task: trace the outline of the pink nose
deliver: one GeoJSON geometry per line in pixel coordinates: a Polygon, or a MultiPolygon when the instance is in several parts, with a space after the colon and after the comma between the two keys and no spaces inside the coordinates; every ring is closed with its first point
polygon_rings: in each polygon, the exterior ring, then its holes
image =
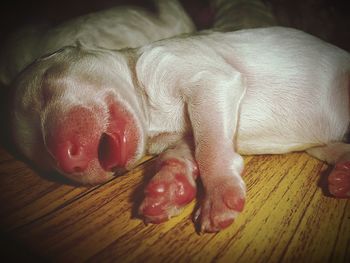
{"type": "Polygon", "coordinates": [[[70,174],[75,173],[84,172],[92,161],[97,159],[99,140],[102,133],[101,128],[93,113],[89,110],[81,107],[75,107],[67,113],[61,115],[56,113],[51,115],[46,126],[46,144],[49,151],[52,155],[56,162],[58,167],[62,172],[70,174]]]}

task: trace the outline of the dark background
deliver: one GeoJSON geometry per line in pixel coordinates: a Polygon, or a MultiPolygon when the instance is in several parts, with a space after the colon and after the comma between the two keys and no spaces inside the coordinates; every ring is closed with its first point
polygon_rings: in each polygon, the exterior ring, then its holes
{"type": "MultiPolygon", "coordinates": [[[[350,51],[350,15],[349,0],[265,0],[271,7],[279,21],[282,25],[295,27],[318,36],[349,51],[350,51]]],[[[23,25],[37,23],[49,23],[54,25],[71,18],[117,5],[129,4],[142,6],[154,11],[154,7],[151,0],[62,0],[58,1],[48,0],[39,0],[30,2],[22,0],[5,1],[0,2],[0,48],[7,36],[17,28],[23,25]]],[[[209,4],[209,0],[182,0],[183,5],[195,22],[199,29],[209,28],[213,19],[213,14],[209,4]]],[[[0,251],[3,259],[10,255],[13,262],[17,260],[34,258],[31,254],[23,248],[16,246],[14,241],[0,233],[0,251]]],[[[4,98],[2,93],[0,97],[4,98]]]]}
{"type": "MultiPolygon", "coordinates": [[[[339,46],[350,51],[350,7],[349,0],[263,0],[271,6],[281,25],[296,27],[318,36],[339,46]]],[[[151,0],[64,0],[57,1],[49,0],[39,0],[30,2],[22,0],[5,1],[0,2],[0,46],[9,33],[19,26],[30,23],[49,23],[54,25],[71,18],[117,5],[129,4],[147,7],[151,10],[154,9],[151,0]]],[[[199,28],[201,29],[210,27],[213,17],[209,4],[209,0],[180,0],[192,17],[199,28]]]]}
{"type": "MultiPolygon", "coordinates": [[[[48,22],[53,25],[54,25],[71,18],[88,13],[119,5],[135,5],[145,7],[153,12],[155,9],[152,0],[72,0],[60,0],[56,1],[50,0],[41,0],[33,1],[15,0],[9,1],[5,0],[0,2],[0,37],[5,37],[16,28],[23,24],[44,23],[48,22]]],[[[209,6],[208,1],[206,0],[183,0],[182,2],[187,9],[198,16],[200,10],[209,6]]],[[[197,24],[203,24],[202,22],[197,24]]]]}

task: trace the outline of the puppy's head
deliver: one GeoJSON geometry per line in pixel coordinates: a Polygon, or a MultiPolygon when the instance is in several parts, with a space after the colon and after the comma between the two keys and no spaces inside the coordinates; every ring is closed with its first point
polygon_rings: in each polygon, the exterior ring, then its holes
{"type": "Polygon", "coordinates": [[[106,181],[119,169],[130,169],[144,152],[144,118],[141,104],[133,85],[132,78],[125,56],[120,53],[104,50],[90,50],[79,47],[67,47],[55,53],[39,59],[23,71],[15,82],[12,131],[14,140],[18,148],[24,155],[43,169],[55,169],[72,180],[86,184],[94,184],[106,181]]]}

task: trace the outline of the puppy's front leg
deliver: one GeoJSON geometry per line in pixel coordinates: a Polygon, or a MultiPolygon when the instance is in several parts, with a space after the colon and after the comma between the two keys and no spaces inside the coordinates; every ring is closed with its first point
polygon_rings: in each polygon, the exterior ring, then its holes
{"type": "Polygon", "coordinates": [[[245,88],[243,76],[237,72],[233,71],[228,74],[221,72],[203,72],[194,77],[199,80],[189,90],[187,97],[188,108],[194,135],[195,143],[195,157],[198,164],[200,175],[205,191],[205,196],[201,206],[200,213],[197,217],[201,225],[201,231],[208,232],[216,232],[230,225],[238,214],[243,208],[245,200],[245,185],[241,177],[243,166],[243,160],[241,156],[235,152],[234,145],[234,137],[238,122],[240,103],[245,93],[245,88]]]}

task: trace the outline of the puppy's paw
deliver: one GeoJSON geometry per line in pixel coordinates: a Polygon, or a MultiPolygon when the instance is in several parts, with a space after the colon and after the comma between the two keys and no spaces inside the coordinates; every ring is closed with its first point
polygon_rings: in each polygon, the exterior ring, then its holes
{"type": "Polygon", "coordinates": [[[328,178],[329,188],[329,192],[334,196],[340,198],[350,198],[350,161],[344,161],[346,162],[341,162],[336,164],[328,178]]]}
{"type": "Polygon", "coordinates": [[[234,220],[243,209],[245,202],[245,187],[244,183],[241,179],[233,180],[231,177],[226,180],[220,180],[220,182],[207,188],[206,194],[201,207],[199,211],[198,210],[196,216],[196,220],[201,226],[201,232],[217,232],[231,225],[234,221],[234,220]]]}
{"type": "Polygon", "coordinates": [[[196,195],[196,186],[195,181],[197,170],[195,169],[188,169],[184,163],[175,159],[171,159],[163,162],[159,171],[152,179],[147,186],[145,190],[145,197],[139,209],[139,213],[144,219],[146,223],[160,223],[165,221],[174,216],[178,215],[186,205],[192,201],[196,195]]]}

